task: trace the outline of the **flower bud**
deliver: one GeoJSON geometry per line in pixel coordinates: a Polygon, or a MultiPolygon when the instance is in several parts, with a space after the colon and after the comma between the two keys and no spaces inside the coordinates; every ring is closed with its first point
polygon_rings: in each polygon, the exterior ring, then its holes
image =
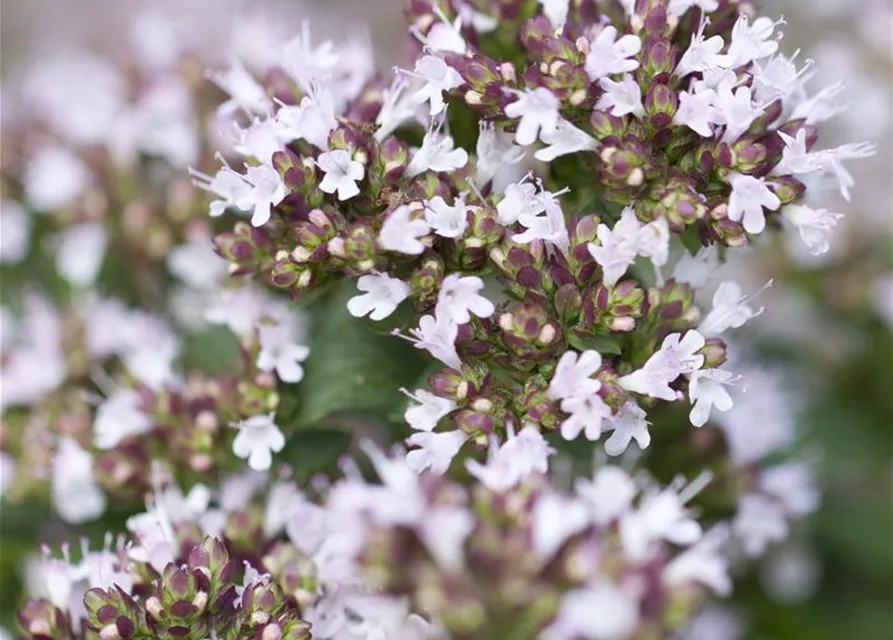
{"type": "Polygon", "coordinates": [[[583,313],[583,327],[589,331],[606,330],[612,332],[629,332],[635,328],[637,318],[641,317],[645,298],[644,292],[635,280],[624,280],[611,287],[601,283],[587,290],[582,303],[583,313]]]}
{"type": "Polygon", "coordinates": [[[646,114],[650,117],[649,124],[658,129],[666,128],[672,124],[672,120],[677,108],[677,94],[666,85],[661,83],[654,83],[648,89],[645,98],[644,106],[646,114]]]}
{"type": "Polygon", "coordinates": [[[514,355],[523,360],[528,360],[530,364],[539,359],[553,353],[563,340],[560,325],[550,316],[542,300],[529,298],[523,302],[517,303],[508,311],[499,316],[498,323],[501,330],[502,342],[514,355]]]}
{"type": "Polygon", "coordinates": [[[345,230],[345,242],[344,246],[345,258],[351,271],[356,274],[368,273],[376,268],[378,257],[378,249],[375,230],[368,224],[362,221],[357,221],[345,230]]]}
{"type": "Polygon", "coordinates": [[[376,159],[375,168],[380,176],[380,180],[386,184],[395,182],[401,178],[405,172],[409,161],[409,150],[407,144],[393,136],[390,136],[379,145],[376,159]]]}
{"type": "Polygon", "coordinates": [[[546,429],[556,429],[562,418],[562,414],[556,402],[547,395],[548,383],[542,376],[535,376],[527,380],[520,404],[520,412],[525,414],[528,419],[541,425],[546,429]]]}
{"type": "Polygon", "coordinates": [[[583,298],[576,284],[568,283],[560,287],[554,294],[553,303],[559,318],[563,326],[574,326],[579,321],[583,302],[583,298]]]}
{"type": "Polygon", "coordinates": [[[671,73],[677,64],[676,53],[670,41],[658,35],[653,35],[648,37],[643,47],[640,70],[637,74],[644,86],[648,86],[655,77],[671,73]]]}
{"type": "Polygon", "coordinates": [[[806,189],[805,185],[797,179],[792,176],[772,177],[772,189],[774,193],[779,199],[782,205],[789,204],[797,199],[806,189]]]}
{"type": "Polygon", "coordinates": [[[420,266],[414,270],[410,278],[411,293],[414,299],[425,309],[436,302],[445,271],[443,259],[437,254],[431,253],[424,257],[420,266]]]}
{"type": "Polygon", "coordinates": [[[706,338],[705,345],[699,352],[706,357],[702,368],[717,368],[724,364],[727,360],[727,346],[722,338],[706,338]]]}
{"type": "Polygon", "coordinates": [[[656,202],[643,200],[643,206],[648,208],[647,214],[662,217],[666,220],[671,230],[677,233],[683,232],[685,227],[704,217],[706,210],[702,197],[695,188],[693,183],[681,172],[672,176],[661,188],[657,189],[656,202]]]}

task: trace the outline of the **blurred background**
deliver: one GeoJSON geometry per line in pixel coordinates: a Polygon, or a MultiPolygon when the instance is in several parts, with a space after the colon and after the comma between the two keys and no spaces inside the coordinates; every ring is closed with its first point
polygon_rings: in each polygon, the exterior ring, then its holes
{"type": "MultiPolygon", "coordinates": [[[[893,138],[893,49],[893,4],[888,0],[762,0],[762,14],[787,19],[785,53],[803,49],[798,60],[815,59],[813,87],[845,82],[850,109],[822,127],[822,146],[867,140],[877,143],[878,155],[853,165],[856,184],[850,203],[832,195],[821,207],[846,214],[829,253],[818,258],[777,246],[757,246],[730,268],[751,292],[771,278],[775,284],[759,298],[766,311],[741,337],[784,375],[786,385],[795,392],[800,437],[815,450],[824,498],[823,507],[809,525],[766,559],[743,581],[731,601],[710,610],[696,634],[700,640],[743,638],[786,640],[878,640],[893,638],[893,297],[893,138]]],[[[299,30],[301,18],[311,19],[316,37],[367,30],[377,52],[376,65],[385,70],[399,61],[403,43],[402,0],[272,0],[246,3],[229,0],[8,0],[1,5],[2,71],[3,92],[11,91],[32,62],[74,46],[85,46],[111,55],[136,43],[152,48],[171,34],[143,25],[141,34],[133,32],[133,16],[148,12],[162,17],[197,49],[216,59],[234,49],[251,48],[251,32],[238,26],[244,21],[261,19],[280,40],[299,30]]],[[[7,537],[0,551],[3,571],[17,571],[7,537]]],[[[7,624],[11,604],[4,593],[3,622],[7,624]]]]}

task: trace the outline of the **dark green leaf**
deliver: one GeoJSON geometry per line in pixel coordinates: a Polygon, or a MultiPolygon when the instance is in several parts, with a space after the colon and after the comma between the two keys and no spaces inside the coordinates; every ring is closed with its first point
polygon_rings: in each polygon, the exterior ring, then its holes
{"type": "Polygon", "coordinates": [[[330,466],[346,451],[350,444],[351,437],[348,433],[334,429],[314,428],[309,428],[292,433],[279,459],[292,467],[298,480],[303,481],[315,472],[322,470],[330,466]]]}
{"type": "Polygon", "coordinates": [[[617,337],[605,335],[583,335],[576,333],[570,333],[568,336],[568,341],[572,347],[578,351],[594,350],[603,355],[619,355],[622,351],[621,339],[617,337]]]}
{"type": "Polygon", "coordinates": [[[346,282],[309,308],[312,319],[310,344],[311,352],[305,367],[305,378],[297,387],[298,401],[294,416],[281,418],[284,424],[290,423],[300,428],[314,425],[330,415],[343,412],[364,413],[385,417],[403,400],[398,388],[412,384],[429,361],[423,354],[401,339],[387,334],[379,327],[373,327],[369,321],[352,317],[346,310],[346,301],[357,293],[352,282],[346,282]]]}
{"type": "Polygon", "coordinates": [[[202,332],[190,337],[186,343],[183,358],[183,365],[186,370],[197,369],[210,375],[228,371],[234,371],[238,365],[239,349],[237,339],[228,328],[221,326],[210,326],[202,332]]]}

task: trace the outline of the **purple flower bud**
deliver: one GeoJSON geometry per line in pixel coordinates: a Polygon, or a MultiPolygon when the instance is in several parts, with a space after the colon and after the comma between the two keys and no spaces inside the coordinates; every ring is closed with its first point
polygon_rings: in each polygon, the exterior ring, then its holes
{"type": "Polygon", "coordinates": [[[707,338],[704,347],[698,352],[705,356],[704,368],[715,368],[719,367],[725,363],[727,359],[727,347],[724,341],[720,338],[707,338]]]}
{"type": "Polygon", "coordinates": [[[804,184],[792,176],[772,177],[773,186],[772,190],[779,199],[783,205],[788,204],[792,202],[805,192],[806,188],[804,184]]]}

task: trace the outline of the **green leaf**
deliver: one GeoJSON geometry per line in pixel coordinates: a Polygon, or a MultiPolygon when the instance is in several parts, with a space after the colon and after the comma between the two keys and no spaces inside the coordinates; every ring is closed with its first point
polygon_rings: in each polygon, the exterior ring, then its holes
{"type": "Polygon", "coordinates": [[[185,349],[182,359],[183,366],[186,370],[197,369],[207,374],[212,375],[236,369],[238,365],[239,351],[238,340],[229,329],[223,326],[210,326],[202,332],[190,337],[186,342],[185,349]]]}
{"type": "Polygon", "coordinates": [[[290,423],[299,428],[315,425],[328,416],[343,412],[372,414],[381,417],[387,417],[394,407],[403,403],[399,388],[413,383],[429,361],[423,354],[399,338],[389,335],[380,327],[373,328],[371,321],[351,317],[346,308],[347,299],[357,294],[352,282],[345,282],[309,308],[311,316],[310,356],[306,362],[304,379],[297,387],[297,406],[293,416],[281,418],[284,424],[290,423]]]}
{"type": "Polygon", "coordinates": [[[698,231],[697,225],[691,225],[686,228],[684,232],[680,237],[682,243],[692,256],[696,255],[703,246],[698,231]]]}
{"type": "Polygon", "coordinates": [[[330,467],[347,450],[351,442],[350,434],[336,429],[314,428],[308,428],[292,434],[279,459],[291,466],[298,482],[304,482],[314,473],[330,467]]]}
{"type": "Polygon", "coordinates": [[[572,347],[578,351],[594,350],[603,355],[619,355],[622,351],[622,347],[620,338],[612,336],[591,334],[592,335],[582,335],[578,333],[568,333],[568,341],[572,347]]]}

